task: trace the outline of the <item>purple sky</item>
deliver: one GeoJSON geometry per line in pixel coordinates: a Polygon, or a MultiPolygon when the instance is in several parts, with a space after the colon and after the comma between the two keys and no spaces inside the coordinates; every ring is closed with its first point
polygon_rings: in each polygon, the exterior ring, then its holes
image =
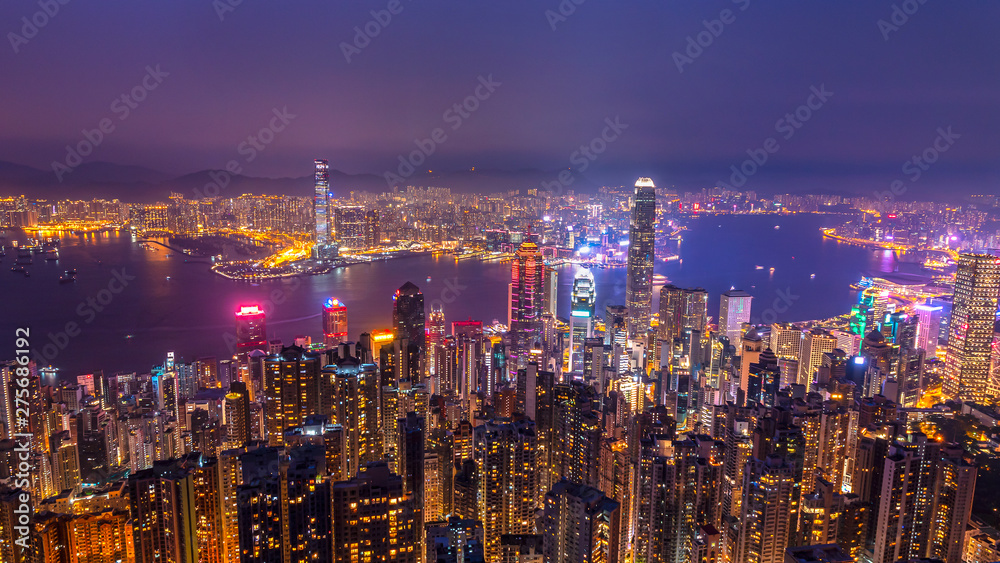
{"type": "Polygon", "coordinates": [[[306,176],[312,157],[329,158],[332,166],[350,173],[378,173],[395,168],[398,155],[414,150],[413,141],[443,127],[449,136],[428,159],[425,168],[567,168],[573,151],[601,134],[605,119],[617,116],[629,127],[594,161],[591,171],[626,181],[645,169],[663,176],[728,179],[728,169],[773,136],[781,146],[765,167],[768,175],[799,178],[901,175],[901,164],[933,144],[940,126],[962,135],[928,175],[938,182],[975,175],[995,189],[1000,172],[1000,35],[996,32],[1000,3],[993,1],[888,1],[742,0],[676,1],[561,0],[576,11],[552,27],[545,10],[559,11],[560,0],[398,0],[402,10],[348,63],[340,47],[390,1],[244,0],[220,20],[211,0],[69,2],[25,43],[11,37],[40,9],[37,0],[4,0],[0,5],[0,27],[8,40],[0,47],[3,75],[0,85],[0,159],[47,169],[104,117],[116,126],[88,160],[142,165],[174,174],[224,166],[247,136],[268,125],[273,108],[286,108],[297,117],[244,169],[252,175],[306,176]],[[811,87],[823,85],[835,95],[786,141],[775,130],[776,121],[807,101],[811,87]],[[112,100],[140,84],[150,64],[170,74],[124,121],[112,109],[112,100]],[[474,92],[481,74],[502,84],[454,131],[443,112],[474,92]],[[726,9],[731,16],[718,37],[679,72],[673,56],[726,9]],[[920,6],[886,41],[877,20],[891,21],[894,6],[920,6]]]}

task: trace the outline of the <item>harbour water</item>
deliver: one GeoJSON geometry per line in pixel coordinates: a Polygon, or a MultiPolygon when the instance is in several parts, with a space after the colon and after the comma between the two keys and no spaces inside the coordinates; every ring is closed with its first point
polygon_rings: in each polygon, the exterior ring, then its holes
{"type": "MultiPolygon", "coordinates": [[[[141,247],[127,232],[64,236],[57,261],[35,258],[28,277],[10,271],[16,252],[0,259],[0,289],[6,297],[0,319],[0,331],[11,336],[0,350],[0,358],[12,357],[15,328],[29,326],[33,353],[41,364],[57,366],[63,376],[72,377],[102,369],[109,372],[147,370],[171,350],[186,361],[206,356],[226,357],[232,354],[234,312],[240,304],[258,303],[266,307],[268,336],[290,342],[297,334],[321,338],[320,311],[323,300],[334,296],[348,305],[350,337],[368,330],[391,327],[393,291],[410,280],[422,289],[428,312],[433,304],[442,305],[448,322],[469,318],[506,323],[507,289],[511,264],[426,256],[406,258],[339,268],[328,274],[255,283],[230,281],[209,271],[209,263],[163,249],[156,251],[141,247]],[[75,283],[59,283],[59,276],[68,269],[78,269],[75,283]]],[[[680,260],[656,263],[656,272],[678,286],[706,288],[710,293],[709,316],[717,317],[719,294],[735,286],[754,295],[754,319],[799,320],[825,318],[847,312],[857,296],[849,287],[862,273],[895,271],[899,264],[891,252],[868,250],[821,238],[820,228],[840,224],[844,216],[803,214],[786,216],[764,215],[708,216],[690,220],[681,242],[676,243],[680,260]]],[[[625,269],[594,269],[599,316],[607,303],[624,303],[625,269]]],[[[559,267],[559,315],[568,318],[570,289],[576,266],[559,267]]],[[[24,235],[13,230],[6,235],[9,241],[24,235]]]]}

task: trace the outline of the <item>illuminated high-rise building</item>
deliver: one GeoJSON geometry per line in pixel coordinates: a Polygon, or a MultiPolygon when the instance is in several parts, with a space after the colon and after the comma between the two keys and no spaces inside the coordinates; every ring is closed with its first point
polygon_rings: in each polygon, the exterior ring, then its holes
{"type": "Polygon", "coordinates": [[[532,533],[535,527],[534,518],[536,507],[536,462],[535,455],[538,444],[534,423],[527,421],[514,422],[491,421],[475,429],[474,455],[478,477],[478,519],[482,521],[485,534],[485,551],[487,563],[499,562],[501,536],[507,534],[519,534],[532,533]]]}
{"type": "Polygon", "coordinates": [[[424,533],[417,526],[416,510],[413,499],[405,493],[402,477],[391,473],[385,461],[368,465],[351,480],[334,483],[331,487],[333,546],[333,563],[415,563],[421,559],[418,540],[424,533]]]}
{"type": "Polygon", "coordinates": [[[190,467],[186,467],[180,459],[154,463],[153,467],[130,475],[128,481],[136,563],[172,562],[179,563],[194,563],[198,560],[198,548],[196,500],[193,474],[190,467]]]}
{"type": "Polygon", "coordinates": [[[379,416],[380,379],[377,365],[370,363],[363,363],[360,358],[349,357],[340,359],[332,366],[323,367],[323,379],[331,381],[333,387],[331,413],[333,422],[341,426],[345,433],[343,450],[344,454],[343,465],[346,476],[353,475],[368,463],[383,459],[383,441],[379,416]]]}
{"type": "Polygon", "coordinates": [[[603,492],[595,488],[566,481],[560,481],[546,495],[542,518],[543,554],[544,561],[584,563],[618,563],[620,533],[620,503],[605,496],[603,492]]]}
{"type": "Polygon", "coordinates": [[[338,247],[354,250],[365,248],[367,224],[366,219],[366,212],[364,206],[337,206],[334,213],[335,225],[335,239],[338,247]]]}
{"type": "Polygon", "coordinates": [[[540,251],[535,243],[526,241],[521,244],[512,263],[508,300],[509,320],[509,333],[511,337],[511,355],[516,368],[521,369],[525,367],[527,358],[536,341],[540,342],[542,337],[542,316],[545,311],[545,290],[544,279],[545,265],[540,251]]]}
{"type": "Polygon", "coordinates": [[[799,369],[797,382],[802,385],[808,390],[815,390],[813,383],[816,373],[822,362],[823,353],[833,352],[837,345],[837,338],[826,331],[818,328],[801,333],[799,360],[799,369]]]}
{"type": "Polygon", "coordinates": [[[264,374],[267,411],[267,421],[268,443],[273,446],[283,445],[284,433],[288,428],[301,425],[307,416],[324,413],[324,403],[332,400],[326,380],[321,377],[321,358],[319,354],[308,352],[299,346],[281,347],[281,352],[264,358],[264,374]]]}
{"type": "Polygon", "coordinates": [[[551,267],[545,266],[543,275],[544,279],[543,304],[543,311],[553,316],[557,316],[558,290],[558,271],[551,267]]]}
{"type": "Polygon", "coordinates": [[[257,305],[242,305],[235,315],[236,321],[236,338],[237,350],[244,351],[259,348],[266,348],[267,342],[265,323],[265,312],[257,305]]]}
{"type": "Polygon", "coordinates": [[[546,450],[550,455],[547,465],[550,470],[550,483],[555,483],[563,478],[579,484],[595,487],[599,485],[599,463],[601,432],[601,423],[599,411],[600,398],[593,386],[576,381],[554,385],[543,402],[543,414],[539,416],[539,433],[542,439],[547,441],[546,450]]]}
{"type": "Polygon", "coordinates": [[[395,292],[393,299],[393,321],[396,339],[405,339],[407,358],[405,364],[407,369],[400,372],[400,376],[404,376],[415,384],[422,382],[423,372],[422,363],[425,359],[426,342],[424,296],[418,287],[411,282],[407,282],[395,292]]]}
{"type": "Polygon", "coordinates": [[[750,322],[752,295],[742,290],[733,289],[722,294],[720,298],[720,309],[718,321],[718,329],[720,333],[728,337],[731,344],[738,343],[742,330],[742,325],[750,322]]]}
{"type": "Polygon", "coordinates": [[[868,287],[860,293],[858,303],[852,310],[850,324],[851,332],[862,335],[868,334],[871,330],[879,330],[885,319],[889,300],[889,291],[875,287],[868,287]]]}
{"type": "Polygon", "coordinates": [[[626,326],[627,318],[627,306],[607,304],[605,308],[605,314],[604,318],[605,332],[604,341],[605,345],[612,346],[616,344],[620,345],[624,347],[627,341],[627,330],[626,326]]]}
{"type": "MultiPolygon", "coordinates": [[[[780,359],[795,360],[799,359],[802,336],[802,329],[795,325],[783,323],[773,323],[770,330],[769,346],[774,354],[780,359]]],[[[793,379],[797,379],[797,373],[793,379]]]]}
{"type": "Polygon", "coordinates": [[[988,393],[989,366],[1000,287],[1000,258],[991,255],[977,254],[961,254],[958,261],[951,318],[948,333],[948,348],[943,390],[946,397],[959,400],[988,404],[991,398],[988,393]]]}
{"type": "Polygon", "coordinates": [[[639,178],[636,182],[631,214],[629,240],[626,288],[626,306],[628,310],[627,331],[629,338],[644,338],[650,324],[652,301],[652,291],[656,213],[656,200],[655,185],[650,178],[639,178]]]}
{"type": "Polygon", "coordinates": [[[634,561],[683,563],[693,561],[692,556],[697,529],[700,524],[717,522],[719,518],[718,494],[723,468],[721,463],[722,445],[706,436],[691,436],[683,440],[671,440],[669,435],[652,434],[642,441],[638,482],[635,548],[634,561]]]}
{"type": "Polygon", "coordinates": [[[281,509],[283,534],[282,541],[283,561],[331,561],[331,549],[333,544],[331,536],[331,481],[325,478],[324,448],[315,444],[292,448],[282,460],[280,470],[281,509]]]}
{"type": "Polygon", "coordinates": [[[791,541],[798,515],[795,510],[798,499],[796,472],[794,464],[777,455],[771,455],[762,460],[751,458],[743,474],[744,485],[741,521],[735,559],[737,563],[783,563],[785,559],[785,550],[791,541]]]}
{"type": "Polygon", "coordinates": [[[329,220],[328,216],[329,208],[329,165],[327,160],[317,158],[314,162],[315,166],[314,179],[314,233],[317,255],[322,256],[325,249],[331,242],[329,235],[329,220]]]}
{"type": "Polygon", "coordinates": [[[224,418],[224,424],[226,428],[226,447],[231,449],[245,446],[250,439],[250,398],[249,391],[245,383],[237,381],[231,384],[230,392],[225,397],[224,418]]]}
{"type": "Polygon", "coordinates": [[[382,239],[380,217],[380,212],[375,209],[366,211],[365,220],[364,242],[366,247],[375,247],[380,245],[382,239]]]}
{"type": "Polygon", "coordinates": [[[918,320],[916,338],[916,345],[918,349],[923,349],[926,353],[926,357],[934,357],[937,351],[941,320],[943,306],[932,304],[930,298],[926,303],[919,304],[914,307],[916,311],[918,320]]]}
{"type": "Polygon", "coordinates": [[[337,346],[348,339],[348,322],[346,305],[334,298],[329,298],[324,302],[322,315],[324,338],[324,345],[328,348],[333,348],[337,346]]]}
{"type": "Polygon", "coordinates": [[[702,335],[706,335],[707,319],[707,306],[708,294],[703,288],[686,289],[669,284],[660,289],[658,339],[671,341],[682,336],[685,330],[697,331],[702,335]]]}
{"type": "Polygon", "coordinates": [[[571,303],[569,372],[578,372],[582,370],[582,349],[584,340],[593,336],[593,328],[595,308],[595,284],[593,275],[589,269],[582,269],[576,273],[573,285],[571,303]]]}
{"type": "Polygon", "coordinates": [[[67,552],[73,556],[65,560],[87,563],[103,561],[114,561],[131,562],[135,560],[132,525],[127,511],[119,510],[107,510],[99,513],[87,514],[74,517],[66,524],[67,552]]]}
{"type": "Polygon", "coordinates": [[[416,345],[422,350],[425,345],[426,336],[425,331],[425,315],[423,294],[417,286],[411,282],[407,282],[395,292],[393,299],[394,303],[393,310],[393,322],[397,338],[406,337],[411,345],[416,345]]]}
{"type": "Polygon", "coordinates": [[[884,563],[928,557],[951,563],[962,563],[962,535],[968,526],[977,472],[977,468],[963,460],[962,449],[954,445],[944,445],[921,434],[913,434],[907,440],[899,439],[891,446],[885,459],[876,504],[874,563],[884,563]]]}
{"type": "Polygon", "coordinates": [[[446,322],[444,312],[440,305],[432,305],[432,309],[428,316],[427,327],[427,343],[426,370],[432,386],[429,390],[434,394],[443,394],[442,377],[445,371],[445,344],[446,322]]]}

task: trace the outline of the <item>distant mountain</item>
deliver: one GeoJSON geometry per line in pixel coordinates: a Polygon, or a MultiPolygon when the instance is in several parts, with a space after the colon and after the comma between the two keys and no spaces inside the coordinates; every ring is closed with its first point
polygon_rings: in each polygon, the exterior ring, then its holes
{"type": "MultiPolygon", "coordinates": [[[[72,199],[106,198],[145,203],[166,200],[173,191],[191,198],[213,193],[212,185],[221,187],[218,196],[249,194],[283,194],[307,197],[312,194],[312,175],[295,178],[271,178],[234,175],[218,170],[204,170],[176,177],[148,168],[100,162],[82,164],[63,176],[61,183],[54,172],[0,160],[0,195],[24,195],[31,198],[72,199]]],[[[382,178],[374,175],[351,175],[338,171],[331,171],[331,188],[334,192],[355,190],[384,191],[386,183],[382,178]]]]}
{"type": "MultiPolygon", "coordinates": [[[[246,193],[309,196],[313,193],[313,175],[289,178],[272,178],[234,175],[222,170],[203,170],[175,177],[153,169],[102,162],[82,164],[63,176],[61,183],[54,172],[0,160],[0,195],[25,195],[32,198],[70,199],[115,198],[131,202],[165,201],[173,191],[191,198],[215,195],[234,197],[246,193]]],[[[407,185],[426,187],[447,187],[458,193],[489,193],[542,188],[543,181],[555,186],[559,173],[534,170],[507,171],[495,170],[465,170],[445,173],[413,173],[395,187],[403,191],[407,185]]],[[[384,176],[373,174],[349,174],[336,170],[330,170],[330,187],[335,196],[339,197],[352,191],[383,192],[393,190],[384,176]]],[[[597,184],[588,185],[577,177],[570,187],[585,192],[596,192],[597,184]]]]}
{"type": "MultiPolygon", "coordinates": [[[[55,173],[0,160],[0,196],[22,194],[34,198],[68,199],[115,198],[130,202],[165,201],[173,191],[194,198],[213,195],[212,185],[227,184],[216,194],[231,198],[243,194],[280,194],[309,197],[313,192],[313,176],[274,178],[234,175],[218,170],[203,170],[176,177],[153,169],[102,162],[84,163],[65,175],[60,182],[55,173]]],[[[502,193],[516,190],[525,193],[530,189],[560,193],[573,192],[593,194],[602,186],[630,185],[636,176],[622,170],[606,172],[602,175],[582,174],[575,170],[517,170],[470,169],[455,171],[416,172],[404,177],[400,174],[392,183],[382,174],[349,174],[336,170],[330,170],[330,189],[337,198],[354,191],[381,193],[395,189],[402,191],[408,186],[449,188],[456,193],[502,193]]],[[[866,170],[850,171],[823,170],[817,171],[785,170],[775,167],[753,177],[736,189],[756,191],[760,196],[788,193],[875,197],[884,192],[898,176],[866,170]]],[[[1000,175],[990,170],[952,170],[946,175],[923,178],[918,182],[906,181],[901,199],[961,202],[972,193],[996,193],[1000,175]]],[[[681,194],[715,186],[729,179],[680,167],[647,170],[661,188],[681,194]]]]}

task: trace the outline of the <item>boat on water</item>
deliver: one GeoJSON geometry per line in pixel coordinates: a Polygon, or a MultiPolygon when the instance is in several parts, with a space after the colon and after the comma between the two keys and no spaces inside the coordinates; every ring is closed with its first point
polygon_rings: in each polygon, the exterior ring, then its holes
{"type": "Polygon", "coordinates": [[[755,268],[757,270],[763,270],[764,268],[764,267],[760,265],[756,265],[755,268]]]}
{"type": "Polygon", "coordinates": [[[63,284],[75,282],[76,280],[75,276],[67,275],[68,274],[64,274],[59,277],[59,283],[63,284]]]}
{"type": "Polygon", "coordinates": [[[774,266],[769,269],[769,273],[773,274],[775,270],[774,266]]]}
{"type": "Polygon", "coordinates": [[[26,272],[26,270],[23,266],[17,265],[19,266],[15,266],[11,267],[11,271],[17,273],[22,273],[26,272]]]}
{"type": "Polygon", "coordinates": [[[815,279],[816,275],[815,273],[814,273],[810,275],[810,279],[815,279]]]}

